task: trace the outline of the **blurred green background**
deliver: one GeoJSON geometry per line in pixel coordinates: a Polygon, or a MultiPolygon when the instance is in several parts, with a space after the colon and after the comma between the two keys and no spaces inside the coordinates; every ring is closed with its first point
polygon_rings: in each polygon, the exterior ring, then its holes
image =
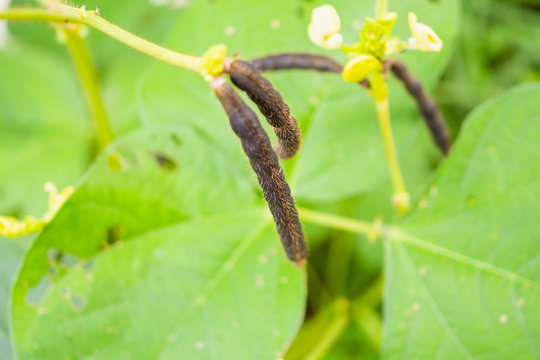
{"type": "Polygon", "coordinates": [[[463,119],[474,107],[516,85],[527,82],[540,80],[540,1],[534,0],[477,0],[473,1],[463,1],[461,27],[456,48],[447,68],[439,82],[434,94],[436,100],[443,110],[445,116],[456,134],[463,119]]]}

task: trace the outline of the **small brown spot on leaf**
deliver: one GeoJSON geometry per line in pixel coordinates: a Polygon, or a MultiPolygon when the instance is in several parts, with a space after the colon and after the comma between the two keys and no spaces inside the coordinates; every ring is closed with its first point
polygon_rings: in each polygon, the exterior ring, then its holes
{"type": "Polygon", "coordinates": [[[152,156],[157,163],[162,169],[171,171],[174,170],[178,169],[178,165],[175,159],[174,159],[169,155],[162,152],[160,152],[156,151],[151,153],[152,156]]]}
{"type": "Polygon", "coordinates": [[[125,233],[125,229],[123,226],[119,225],[112,225],[107,228],[106,235],[106,241],[101,246],[101,250],[103,250],[107,248],[120,241],[124,235],[125,233]]]}

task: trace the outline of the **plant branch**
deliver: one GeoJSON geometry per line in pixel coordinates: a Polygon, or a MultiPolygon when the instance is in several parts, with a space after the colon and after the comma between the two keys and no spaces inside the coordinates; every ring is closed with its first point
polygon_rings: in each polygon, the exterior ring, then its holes
{"type": "Polygon", "coordinates": [[[74,29],[65,28],[58,31],[63,31],[66,36],[66,44],[69,49],[76,67],[80,76],[81,82],[95,122],[97,133],[97,137],[100,148],[107,146],[113,139],[113,134],[103,103],[100,91],[98,79],[87,44],[81,37],[79,33],[80,28],[74,29]]]}
{"type": "Polygon", "coordinates": [[[203,62],[202,58],[194,56],[182,54],[165,48],[135,35],[107,21],[94,13],[88,12],[84,12],[83,23],[93,27],[98,30],[123,43],[139,51],[169,64],[197,72],[201,70],[203,62]]]}
{"type": "Polygon", "coordinates": [[[324,332],[313,347],[311,351],[302,359],[305,360],[317,360],[322,358],[330,350],[332,346],[339,338],[349,323],[350,319],[349,313],[350,307],[350,303],[345,299],[337,299],[333,304],[335,315],[330,323],[326,328],[324,332]]]}
{"type": "Polygon", "coordinates": [[[365,235],[369,236],[376,232],[380,235],[384,235],[386,231],[386,226],[381,226],[379,227],[374,224],[367,222],[349,218],[331,214],[319,212],[305,208],[297,207],[301,220],[311,223],[330,227],[346,231],[365,235]]]}
{"type": "Polygon", "coordinates": [[[362,303],[357,303],[353,309],[353,318],[361,328],[375,349],[380,350],[382,346],[382,341],[383,327],[381,319],[378,313],[371,307],[367,305],[362,303]]]}
{"type": "Polygon", "coordinates": [[[377,116],[379,123],[385,149],[385,152],[389,168],[393,191],[393,201],[394,205],[400,213],[405,213],[409,210],[410,202],[409,193],[408,195],[401,171],[395,146],[394,138],[391,125],[389,103],[386,90],[382,94],[382,97],[374,97],[376,108],[377,116]]]}
{"type": "Polygon", "coordinates": [[[384,284],[384,279],[382,273],[361,296],[351,302],[352,316],[353,318],[363,330],[368,338],[376,349],[380,349],[382,345],[382,323],[380,315],[373,309],[381,302],[384,284]]]}
{"type": "Polygon", "coordinates": [[[387,10],[387,0],[376,0],[376,18],[381,18],[386,14],[387,10]]]}
{"type": "Polygon", "coordinates": [[[18,8],[14,7],[0,12],[0,19],[5,20],[13,21],[26,20],[31,20],[52,22],[63,23],[82,23],[80,15],[76,12],[72,12],[54,13],[44,8],[18,8]]]}
{"type": "Polygon", "coordinates": [[[12,8],[0,13],[0,19],[11,20],[36,20],[53,22],[58,23],[75,23],[88,25],[100,31],[132,48],[164,62],[180,67],[200,73],[203,69],[204,63],[204,59],[200,57],[183,54],[167,49],[133,34],[109,22],[98,15],[97,10],[91,11],[80,9],[57,3],[51,3],[47,9],[43,8],[12,8]]]}

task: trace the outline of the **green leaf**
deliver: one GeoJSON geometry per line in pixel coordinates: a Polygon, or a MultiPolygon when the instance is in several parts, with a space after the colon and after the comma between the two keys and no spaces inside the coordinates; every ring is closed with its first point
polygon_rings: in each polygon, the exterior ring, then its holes
{"type": "MultiPolygon", "coordinates": [[[[302,151],[286,165],[289,179],[298,201],[334,201],[371,190],[387,178],[387,168],[373,104],[366,91],[353,84],[347,84],[337,76],[295,71],[268,75],[287,101],[300,124],[304,138],[302,151]]],[[[225,42],[231,55],[237,51],[243,59],[271,53],[309,51],[339,57],[340,51],[328,52],[317,48],[308,40],[307,31],[311,10],[324,2],[320,1],[310,2],[253,2],[253,6],[243,0],[234,0],[225,2],[196,1],[182,13],[166,44],[173,49],[192,54],[201,54],[211,45],[225,42]]],[[[243,162],[243,154],[231,145],[234,141],[234,137],[217,102],[210,94],[208,87],[198,75],[160,64],[147,74],[140,97],[148,122],[171,122],[186,121],[202,128],[222,144],[234,162],[243,162]],[[190,115],[180,120],[176,115],[180,111],[190,115]]],[[[399,13],[396,31],[403,39],[410,36],[407,20],[407,11],[416,11],[420,20],[432,26],[445,41],[444,51],[439,54],[414,53],[407,56],[406,60],[429,88],[433,85],[449,57],[457,27],[459,2],[448,0],[433,2],[422,0],[411,0],[392,3],[390,9],[399,13]]],[[[403,154],[412,146],[422,123],[413,102],[404,92],[401,84],[391,82],[392,111],[399,154],[403,154]]],[[[342,32],[346,43],[356,41],[363,18],[373,14],[373,1],[364,0],[359,2],[340,0],[333,3],[342,19],[342,32]]]]}
{"type": "MultiPolygon", "coordinates": [[[[74,184],[83,173],[95,154],[93,124],[80,82],[67,49],[56,40],[54,29],[49,24],[22,21],[10,23],[11,41],[7,47],[0,49],[0,77],[5,85],[0,87],[0,171],[0,215],[23,217],[28,213],[39,217],[47,210],[47,195],[43,188],[44,182],[51,181],[60,188],[74,184]]],[[[102,94],[115,132],[120,133],[140,125],[134,89],[140,74],[148,62],[155,61],[95,31],[90,31],[88,39],[102,85],[102,94]]],[[[128,12],[125,2],[100,1],[86,2],[88,7],[99,7],[107,17],[121,25],[135,30],[139,34],[158,42],[175,13],[165,8],[153,8],[147,0],[130,1],[128,12]]],[[[0,354],[2,359],[8,359],[8,348],[4,351],[4,346],[10,346],[8,341],[0,340],[0,354]]],[[[35,5],[35,1],[12,1],[13,5],[35,5]]],[[[7,318],[7,307],[0,306],[0,319],[7,318]]],[[[0,276],[10,280],[14,269],[9,272],[0,272],[0,276]]],[[[10,258],[7,253],[1,260],[9,262],[10,258]]],[[[8,327],[0,320],[0,326],[7,331],[8,327]]]]}
{"type": "Polygon", "coordinates": [[[144,359],[212,359],[222,355],[237,359],[272,359],[282,353],[299,326],[303,317],[305,294],[303,274],[286,259],[266,207],[245,174],[250,171],[246,163],[241,169],[230,163],[219,147],[198,129],[183,126],[171,128],[147,129],[117,141],[101,155],[91,171],[54,220],[36,240],[28,252],[14,289],[12,318],[19,359],[54,358],[60,355],[75,358],[113,359],[134,357],[144,359]]]}
{"type": "Polygon", "coordinates": [[[539,200],[540,154],[538,147],[540,128],[540,112],[537,105],[540,94],[540,84],[531,84],[514,90],[482,106],[467,119],[463,131],[450,156],[440,171],[421,207],[402,222],[400,230],[389,233],[390,240],[386,248],[386,327],[384,353],[384,359],[438,358],[453,359],[532,359],[540,356],[540,257],[540,227],[538,223],[539,200]]]}
{"type": "Polygon", "coordinates": [[[11,359],[13,354],[10,342],[9,329],[9,311],[8,307],[10,296],[10,292],[16,273],[24,254],[24,247],[28,242],[22,239],[10,240],[0,238],[0,252],[2,255],[2,261],[0,261],[0,357],[5,360],[11,359]]]}

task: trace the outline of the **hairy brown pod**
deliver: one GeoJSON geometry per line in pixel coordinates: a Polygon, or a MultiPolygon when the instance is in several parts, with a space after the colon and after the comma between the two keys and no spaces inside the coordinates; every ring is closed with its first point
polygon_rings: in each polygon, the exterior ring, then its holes
{"type": "Polygon", "coordinates": [[[249,62],[241,60],[233,60],[227,68],[232,82],[240,89],[245,92],[258,107],[261,112],[266,118],[269,124],[274,128],[279,144],[277,148],[278,154],[281,158],[291,158],[299,149],[301,141],[301,136],[297,121],[291,114],[288,106],[279,93],[266,78],[262,76],[256,68],[249,62]]]}
{"type": "Polygon", "coordinates": [[[259,121],[258,117],[245,103],[229,84],[223,78],[219,77],[213,81],[211,85],[229,118],[232,129],[240,139],[244,152],[248,157],[252,168],[255,173],[271,212],[282,243],[288,258],[298,266],[304,266],[308,252],[297,210],[288,185],[276,154],[272,148],[270,140],[259,121]]]}
{"type": "Polygon", "coordinates": [[[286,53],[280,54],[272,55],[251,60],[251,63],[260,71],[276,70],[295,69],[315,70],[322,72],[330,72],[341,73],[343,69],[343,66],[332,59],[325,56],[306,53],[286,53]]]}
{"type": "MultiPolygon", "coordinates": [[[[307,53],[284,53],[254,59],[250,62],[260,71],[265,71],[288,70],[296,69],[311,70],[322,72],[329,72],[341,74],[343,70],[343,66],[332,59],[326,56],[307,53]]],[[[361,86],[369,88],[369,83],[366,79],[358,83],[361,86]]]]}
{"type": "Polygon", "coordinates": [[[437,146],[444,154],[448,154],[451,148],[451,142],[449,132],[445,122],[434,101],[429,98],[424,92],[420,81],[410,73],[404,63],[394,60],[389,60],[385,62],[385,67],[389,68],[392,72],[404,85],[407,91],[415,100],[419,110],[425,120],[428,127],[437,146]]]}

